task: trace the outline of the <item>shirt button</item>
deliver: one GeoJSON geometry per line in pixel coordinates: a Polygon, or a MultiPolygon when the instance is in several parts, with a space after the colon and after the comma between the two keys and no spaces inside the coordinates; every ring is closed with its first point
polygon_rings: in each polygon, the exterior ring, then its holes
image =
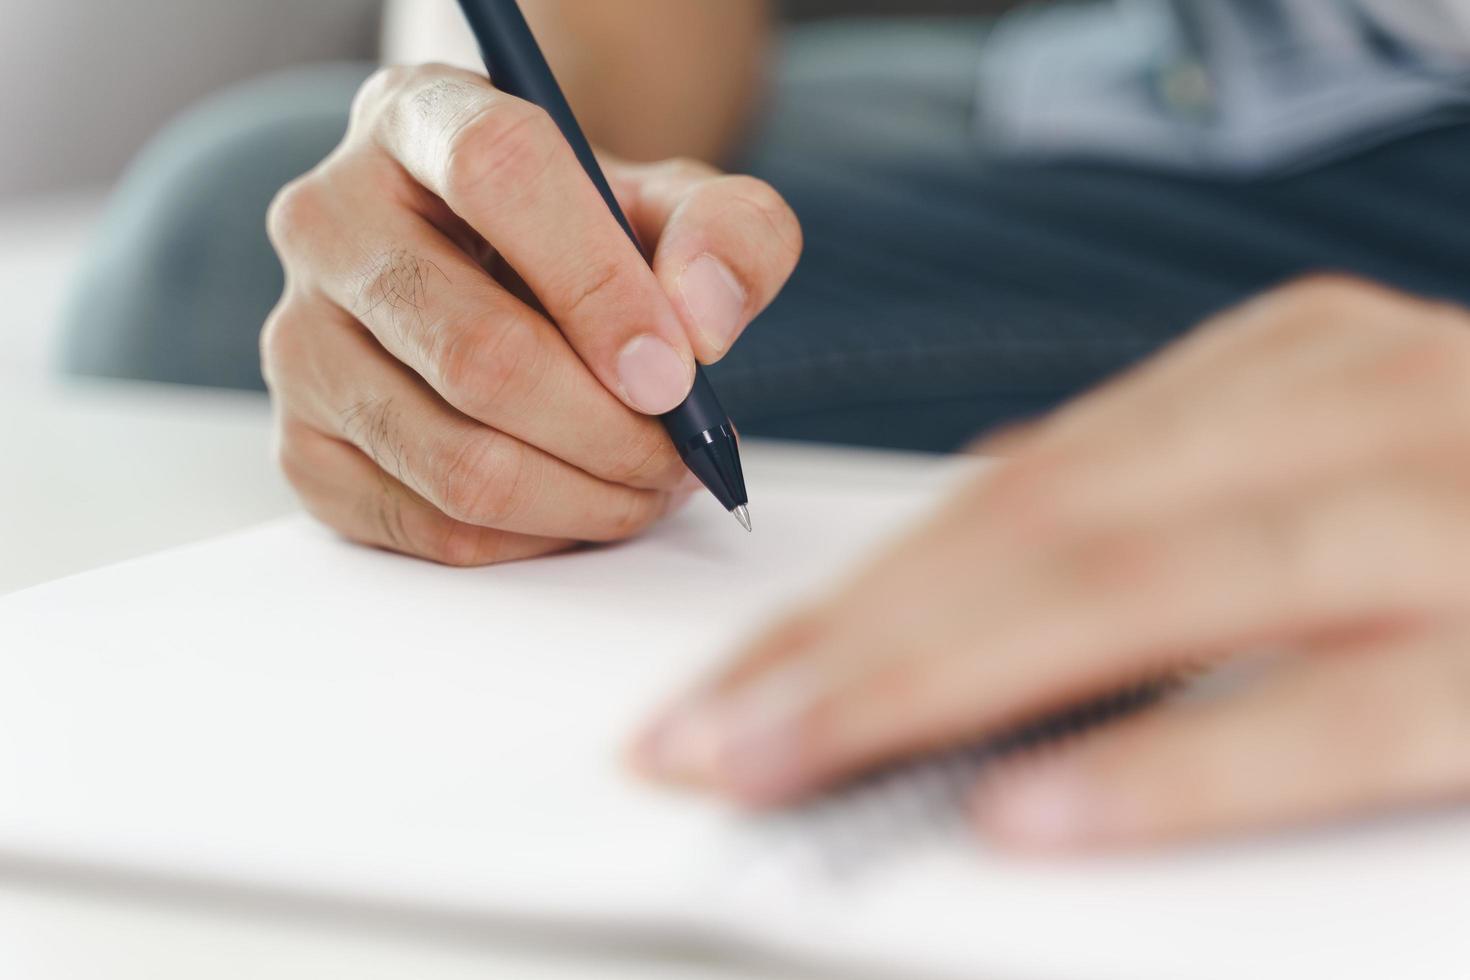
{"type": "Polygon", "coordinates": [[[1201,116],[1208,114],[1214,107],[1214,87],[1207,69],[1199,61],[1190,59],[1177,61],[1167,66],[1160,72],[1157,82],[1158,94],[1166,106],[1182,114],[1201,116]]]}

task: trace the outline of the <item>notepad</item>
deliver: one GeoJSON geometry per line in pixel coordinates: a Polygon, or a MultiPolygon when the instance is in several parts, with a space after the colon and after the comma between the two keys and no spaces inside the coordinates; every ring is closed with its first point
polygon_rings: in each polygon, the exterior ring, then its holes
{"type": "Polygon", "coordinates": [[[986,758],[983,749],[914,764],[785,814],[756,816],[638,784],[619,763],[625,742],[646,714],[780,611],[810,594],[928,506],[954,477],[946,468],[897,466],[882,478],[825,478],[761,465],[754,459],[757,534],[749,536],[712,508],[695,506],[638,542],[488,570],[453,570],[349,545],[303,517],[0,598],[0,855],[127,877],[145,875],[400,908],[487,924],[533,921],[545,929],[658,937],[868,976],[1021,978],[1462,977],[1470,974],[1470,818],[1453,813],[1295,838],[1146,857],[1041,864],[997,856],[966,830],[957,800],[986,758]]]}

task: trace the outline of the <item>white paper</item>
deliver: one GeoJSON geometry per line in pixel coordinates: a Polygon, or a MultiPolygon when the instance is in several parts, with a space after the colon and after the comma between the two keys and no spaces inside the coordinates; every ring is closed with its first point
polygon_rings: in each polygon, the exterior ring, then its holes
{"type": "Polygon", "coordinates": [[[888,785],[781,818],[757,820],[636,784],[622,770],[618,756],[639,721],[668,694],[932,500],[944,478],[927,471],[882,482],[764,479],[752,537],[710,509],[695,509],[635,544],[493,569],[457,571],[354,547],[300,518],[0,599],[0,853],[45,860],[507,920],[683,934],[827,965],[890,969],[896,976],[992,976],[1009,978],[1466,977],[1470,963],[1461,923],[1470,905],[1470,821],[1459,815],[1216,851],[1075,865],[1038,865],[1001,860],[961,833],[920,833],[835,874],[822,845],[841,832],[867,834],[912,802],[917,769],[888,785]]]}

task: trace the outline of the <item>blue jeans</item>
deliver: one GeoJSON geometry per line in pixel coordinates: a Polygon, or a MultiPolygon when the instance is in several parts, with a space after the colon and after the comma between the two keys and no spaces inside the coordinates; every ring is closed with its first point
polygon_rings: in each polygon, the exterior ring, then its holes
{"type": "MultiPolygon", "coordinates": [[[[1022,166],[989,158],[971,128],[980,19],[903,25],[855,23],[802,30],[790,38],[771,110],[736,166],[770,180],[797,209],[807,234],[807,254],[787,290],[712,374],[728,409],[746,434],[939,451],[952,449],[990,426],[1044,410],[1147,354],[1211,313],[1300,273],[1328,269],[1356,273],[1418,292],[1470,302],[1470,126],[1447,126],[1288,177],[1253,182],[1221,181],[1094,164],[1022,166]]],[[[342,134],[350,98],[369,66],[332,66],[271,77],[218,97],[178,122],[148,149],[118,190],[105,230],[71,305],[64,363],[78,373],[260,389],[256,333],[281,290],[282,276],[264,235],[263,216],[274,190],[324,157],[342,134]]]]}

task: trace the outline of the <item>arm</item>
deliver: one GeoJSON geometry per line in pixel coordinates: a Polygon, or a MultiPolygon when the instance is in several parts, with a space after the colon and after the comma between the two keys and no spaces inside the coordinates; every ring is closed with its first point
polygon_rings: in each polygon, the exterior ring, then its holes
{"type": "MultiPolygon", "coordinates": [[[[602,148],[631,160],[653,160],[681,156],[717,161],[737,140],[757,99],[771,23],[770,0],[522,0],[526,12],[591,140],[602,148]]],[[[384,56],[391,63],[446,61],[468,68],[476,67],[475,48],[452,0],[390,0],[385,20],[384,56]]]]}

